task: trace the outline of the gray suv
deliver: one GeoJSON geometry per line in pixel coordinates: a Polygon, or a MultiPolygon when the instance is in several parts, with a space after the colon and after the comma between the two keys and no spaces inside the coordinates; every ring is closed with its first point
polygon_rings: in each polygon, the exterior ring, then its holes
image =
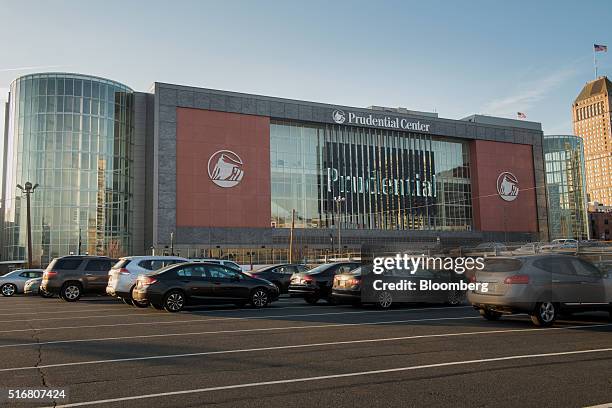
{"type": "Polygon", "coordinates": [[[612,276],[606,271],[601,270],[589,261],[573,256],[551,254],[528,256],[486,258],[484,270],[474,272],[473,283],[487,284],[486,291],[481,287],[476,290],[468,292],[468,301],[488,320],[497,320],[502,314],[521,313],[528,313],[536,326],[551,326],[559,315],[569,315],[575,312],[594,311],[608,311],[612,314],[612,276]]]}
{"type": "Polygon", "coordinates": [[[70,302],[76,301],[85,293],[105,293],[108,280],[108,272],[116,260],[107,257],[93,256],[64,256],[66,257],[55,258],[44,271],[43,278],[40,289],[46,293],[59,295],[64,300],[70,302]]]}

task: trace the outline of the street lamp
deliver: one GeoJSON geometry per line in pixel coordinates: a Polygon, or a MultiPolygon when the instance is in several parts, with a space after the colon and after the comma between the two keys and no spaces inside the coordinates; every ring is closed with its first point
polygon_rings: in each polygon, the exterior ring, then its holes
{"type": "Polygon", "coordinates": [[[27,244],[28,266],[30,268],[32,268],[32,250],[31,227],[31,221],[30,200],[30,196],[39,185],[39,184],[32,185],[32,182],[26,182],[24,187],[17,183],[17,188],[21,190],[22,194],[26,196],[26,212],[27,244]]]}
{"type": "Polygon", "coordinates": [[[336,205],[337,211],[337,220],[338,242],[338,254],[340,257],[341,253],[341,225],[340,227],[341,221],[340,223],[341,217],[341,204],[346,201],[346,197],[338,196],[333,199],[336,205]]]}

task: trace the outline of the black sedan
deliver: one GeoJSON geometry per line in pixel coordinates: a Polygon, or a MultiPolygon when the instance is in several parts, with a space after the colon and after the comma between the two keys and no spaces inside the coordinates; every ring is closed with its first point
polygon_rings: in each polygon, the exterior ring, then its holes
{"type": "Polygon", "coordinates": [[[444,303],[450,305],[460,305],[466,300],[466,292],[458,290],[435,290],[429,289],[425,290],[399,291],[394,293],[386,290],[378,291],[372,291],[374,279],[385,283],[412,282],[415,288],[420,288],[420,281],[429,281],[434,284],[443,284],[467,279],[450,271],[440,271],[419,269],[414,274],[404,270],[388,270],[381,275],[372,274],[372,265],[366,265],[349,272],[336,275],[333,282],[331,298],[337,303],[347,303],[358,304],[371,303],[383,309],[389,308],[392,304],[421,303],[444,303]]]}
{"type": "Polygon", "coordinates": [[[287,293],[291,278],[294,273],[306,272],[308,269],[305,265],[295,264],[278,264],[274,265],[270,265],[249,273],[254,277],[264,279],[271,282],[276,285],[280,293],[287,293]]]}
{"type": "Polygon", "coordinates": [[[256,308],[264,307],[278,299],[279,293],[275,285],[268,281],[253,277],[222,265],[210,263],[184,263],[171,265],[149,274],[139,276],[135,287],[132,293],[133,299],[143,303],[148,303],[157,309],[175,312],[182,310],[184,306],[194,304],[221,304],[232,303],[241,307],[249,303],[256,308]]]}
{"type": "Polygon", "coordinates": [[[334,278],[337,274],[347,273],[361,265],[357,262],[338,262],[320,265],[306,272],[298,273],[293,274],[289,287],[289,293],[291,297],[303,297],[307,303],[314,304],[320,299],[325,299],[332,304],[331,291],[334,278]]]}

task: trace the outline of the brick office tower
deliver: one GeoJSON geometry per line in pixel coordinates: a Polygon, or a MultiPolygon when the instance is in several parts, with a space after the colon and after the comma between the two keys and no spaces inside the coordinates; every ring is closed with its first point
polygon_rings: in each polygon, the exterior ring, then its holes
{"type": "Polygon", "coordinates": [[[586,84],[572,105],[574,130],[575,135],[582,137],[584,141],[584,150],[587,185],[587,193],[590,201],[597,201],[606,205],[612,204],[612,155],[611,111],[612,93],[612,82],[604,76],[586,84]]]}

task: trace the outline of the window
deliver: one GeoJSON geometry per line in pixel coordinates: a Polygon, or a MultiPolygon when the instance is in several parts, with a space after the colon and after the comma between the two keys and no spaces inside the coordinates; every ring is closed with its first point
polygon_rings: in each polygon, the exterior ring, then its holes
{"type": "Polygon", "coordinates": [[[82,260],[80,259],[57,259],[50,264],[49,267],[50,270],[56,269],[59,270],[73,270],[78,269],[81,264],[82,260]]]}
{"type": "Polygon", "coordinates": [[[534,261],[533,265],[547,272],[552,273],[567,275],[575,275],[575,271],[571,263],[569,258],[567,259],[556,257],[548,257],[534,261]]]}
{"type": "Polygon", "coordinates": [[[214,279],[230,279],[235,277],[236,273],[230,271],[222,266],[212,265],[206,265],[207,273],[207,277],[214,279]]]}
{"type": "Polygon", "coordinates": [[[110,260],[106,260],[94,259],[93,260],[89,260],[85,270],[90,271],[107,271],[112,268],[111,267],[112,265],[110,260]]]}
{"type": "Polygon", "coordinates": [[[598,268],[591,264],[581,259],[572,259],[572,263],[577,275],[587,277],[598,278],[602,277],[602,273],[598,268]]]}
{"type": "Polygon", "coordinates": [[[178,277],[193,277],[195,278],[206,277],[206,268],[202,265],[194,265],[190,266],[186,266],[178,269],[176,273],[178,277]]]}

